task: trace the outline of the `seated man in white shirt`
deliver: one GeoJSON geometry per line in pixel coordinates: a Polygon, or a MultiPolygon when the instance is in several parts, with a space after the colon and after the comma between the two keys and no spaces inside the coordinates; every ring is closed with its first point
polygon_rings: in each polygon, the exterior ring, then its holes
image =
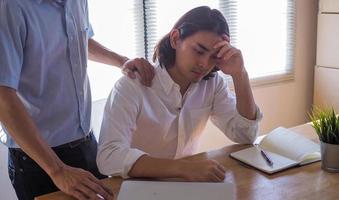
{"type": "Polygon", "coordinates": [[[257,138],[258,122],[262,116],[254,101],[243,59],[240,51],[230,45],[228,25],[224,17],[218,10],[207,7],[198,7],[191,10],[181,17],[169,33],[162,38],[155,48],[154,61],[157,61],[156,74],[151,87],[145,87],[137,81],[124,77],[117,82],[108,99],[105,109],[99,142],[97,161],[101,174],[125,177],[181,178],[187,181],[211,181],[218,182],[224,180],[226,169],[215,160],[189,161],[180,158],[194,154],[197,148],[200,137],[209,117],[216,126],[228,137],[235,142],[250,144],[257,138]],[[218,70],[232,77],[236,95],[230,91],[225,80],[215,72],[218,70]]]}

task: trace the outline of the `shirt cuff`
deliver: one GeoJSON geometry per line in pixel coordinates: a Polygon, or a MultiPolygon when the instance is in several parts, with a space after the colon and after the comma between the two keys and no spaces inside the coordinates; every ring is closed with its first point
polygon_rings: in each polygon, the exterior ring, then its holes
{"type": "Polygon", "coordinates": [[[126,156],[124,161],[123,164],[123,170],[121,176],[121,177],[125,179],[127,178],[131,178],[128,175],[128,174],[132,167],[139,158],[144,155],[148,155],[148,154],[140,150],[136,149],[130,149],[126,156]]]}
{"type": "Polygon", "coordinates": [[[4,80],[0,80],[0,86],[8,87],[14,89],[14,90],[18,90],[18,82],[15,80],[11,80],[8,79],[4,80]]]}
{"type": "Polygon", "coordinates": [[[255,120],[251,120],[244,117],[237,112],[237,113],[239,120],[239,125],[242,127],[253,126],[257,124],[258,124],[258,123],[263,117],[263,115],[258,106],[256,106],[256,118],[255,120]]]}
{"type": "Polygon", "coordinates": [[[94,32],[91,24],[89,24],[88,37],[89,39],[93,37],[94,36],[94,32]]]}

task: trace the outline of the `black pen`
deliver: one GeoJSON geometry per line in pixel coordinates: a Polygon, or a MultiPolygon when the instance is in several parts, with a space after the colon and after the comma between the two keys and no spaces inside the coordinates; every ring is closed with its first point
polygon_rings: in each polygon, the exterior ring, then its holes
{"type": "Polygon", "coordinates": [[[265,160],[269,166],[273,166],[273,162],[269,157],[266,152],[257,145],[255,145],[260,152],[262,156],[265,160]]]}

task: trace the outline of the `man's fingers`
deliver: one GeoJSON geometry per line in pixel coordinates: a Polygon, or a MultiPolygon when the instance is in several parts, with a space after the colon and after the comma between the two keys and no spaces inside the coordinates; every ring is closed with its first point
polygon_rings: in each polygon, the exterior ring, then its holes
{"type": "MultiPolygon", "coordinates": [[[[228,36],[225,34],[223,34],[222,37],[223,40],[219,42],[215,45],[214,46],[214,47],[212,48],[217,49],[221,48],[221,50],[226,49],[226,50],[233,47],[231,46],[230,42],[230,40],[229,36],[228,36]]],[[[220,57],[222,56],[223,52],[219,52],[217,56],[220,57]]]]}
{"type": "Polygon", "coordinates": [[[138,78],[138,79],[142,84],[147,86],[151,86],[152,81],[154,77],[155,71],[154,73],[154,68],[146,59],[142,58],[136,58],[132,60],[126,62],[123,68],[122,72],[129,77],[133,79],[138,78]]]}
{"type": "Polygon", "coordinates": [[[232,56],[240,52],[238,51],[240,50],[233,48],[231,49],[224,54],[222,59],[225,61],[229,60],[232,56]]]}
{"type": "Polygon", "coordinates": [[[226,168],[224,166],[220,165],[219,167],[221,171],[225,174],[226,172],[226,168]]]}
{"type": "Polygon", "coordinates": [[[88,176],[84,179],[83,179],[75,186],[74,191],[77,191],[77,193],[75,194],[79,195],[78,193],[79,191],[82,195],[83,196],[88,197],[85,199],[100,199],[100,197],[102,197],[107,200],[113,200],[113,195],[111,191],[104,186],[103,185],[99,180],[95,178],[92,174],[88,173],[84,176],[88,176]]]}
{"type": "Polygon", "coordinates": [[[135,67],[134,70],[126,67],[126,69],[125,67],[122,71],[123,74],[128,76],[130,78],[135,79],[136,77],[135,73],[136,69],[135,67]]]}
{"type": "Polygon", "coordinates": [[[213,48],[216,49],[220,48],[224,46],[230,46],[228,42],[224,40],[222,41],[221,41],[214,45],[213,48]]]}
{"type": "Polygon", "coordinates": [[[100,196],[107,200],[113,200],[113,197],[112,192],[110,192],[107,188],[107,190],[100,184],[102,183],[97,183],[96,181],[92,181],[92,179],[88,179],[88,180],[84,182],[85,185],[88,189],[89,187],[91,191],[86,190],[91,198],[94,199],[100,198],[100,196]]]}
{"type": "Polygon", "coordinates": [[[216,167],[215,171],[215,175],[219,178],[220,181],[223,181],[225,178],[225,173],[222,169],[221,171],[220,168],[216,167]]]}
{"type": "Polygon", "coordinates": [[[219,182],[224,180],[225,178],[225,174],[226,170],[219,162],[215,161],[214,162],[215,164],[213,168],[212,167],[213,171],[213,174],[217,177],[217,181],[219,181],[219,182]]]}
{"type": "Polygon", "coordinates": [[[155,74],[154,68],[147,60],[143,59],[144,66],[148,75],[148,79],[147,82],[150,87],[155,74]]]}
{"type": "Polygon", "coordinates": [[[79,200],[88,199],[88,197],[81,192],[77,190],[73,190],[75,191],[72,191],[70,195],[79,200]]]}
{"type": "Polygon", "coordinates": [[[149,79],[149,71],[148,71],[146,66],[146,62],[143,58],[139,58],[141,59],[138,59],[138,61],[136,65],[137,71],[138,72],[140,72],[140,75],[144,82],[145,83],[147,83],[149,79]]]}
{"type": "Polygon", "coordinates": [[[150,65],[148,61],[142,58],[141,60],[140,58],[140,64],[138,66],[138,71],[139,69],[141,70],[145,73],[145,77],[143,77],[145,82],[146,86],[150,86],[153,78],[154,76],[154,69],[152,65],[150,65]]]}
{"type": "Polygon", "coordinates": [[[209,175],[208,179],[210,180],[208,181],[217,182],[221,182],[221,180],[215,173],[211,172],[209,175]]]}
{"type": "Polygon", "coordinates": [[[136,77],[135,72],[132,70],[128,70],[127,74],[128,76],[129,77],[133,79],[137,78],[136,77]]]}
{"type": "Polygon", "coordinates": [[[225,174],[226,172],[226,170],[224,166],[219,163],[218,164],[217,166],[220,171],[225,174]]]}
{"type": "Polygon", "coordinates": [[[217,55],[218,58],[220,58],[224,56],[227,52],[233,49],[236,49],[234,47],[230,46],[223,46],[219,51],[217,55]]]}
{"type": "Polygon", "coordinates": [[[147,77],[147,73],[143,67],[139,65],[137,67],[136,65],[137,70],[137,74],[138,72],[139,76],[137,76],[142,84],[146,85],[147,77]]]}
{"type": "Polygon", "coordinates": [[[107,193],[100,187],[95,183],[93,185],[93,182],[86,182],[85,180],[84,185],[80,184],[78,187],[78,190],[84,194],[84,196],[87,196],[89,200],[90,199],[97,199],[101,197],[105,198],[103,199],[111,200],[114,198],[109,196],[111,195],[107,195],[107,193]]]}
{"type": "Polygon", "coordinates": [[[102,183],[102,182],[92,175],[90,178],[91,180],[97,184],[103,188],[101,189],[104,189],[108,194],[113,195],[113,193],[111,189],[102,183]]]}
{"type": "Polygon", "coordinates": [[[100,200],[104,200],[105,198],[99,194],[97,194],[97,199],[100,200]]]}

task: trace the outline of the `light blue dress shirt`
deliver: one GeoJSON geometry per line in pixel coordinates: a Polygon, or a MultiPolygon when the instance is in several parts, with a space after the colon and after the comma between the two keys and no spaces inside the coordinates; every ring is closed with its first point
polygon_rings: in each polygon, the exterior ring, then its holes
{"type": "MultiPolygon", "coordinates": [[[[0,85],[15,89],[30,115],[36,124],[40,133],[50,146],[57,146],[83,137],[90,132],[91,97],[89,81],[87,74],[87,62],[88,40],[93,34],[88,17],[88,7],[87,0],[65,0],[65,6],[53,0],[0,0],[0,85]]],[[[1,141],[9,147],[18,147],[3,126],[4,130],[0,136],[1,141]]]]}

